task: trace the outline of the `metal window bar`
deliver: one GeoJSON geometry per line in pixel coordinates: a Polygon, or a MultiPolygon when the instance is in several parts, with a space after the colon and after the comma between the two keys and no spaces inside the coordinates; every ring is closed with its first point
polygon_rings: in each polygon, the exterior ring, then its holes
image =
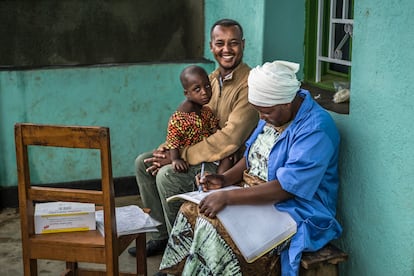
{"type": "Polygon", "coordinates": [[[351,0],[342,0],[342,15],[340,19],[336,17],[337,0],[330,0],[329,32],[328,56],[323,56],[322,50],[323,42],[324,38],[326,34],[323,33],[324,19],[324,2],[329,0],[318,0],[318,20],[316,54],[317,58],[316,63],[316,68],[315,81],[320,83],[321,79],[322,67],[322,62],[338,64],[347,66],[351,66],[351,61],[349,60],[342,59],[342,48],[349,38],[350,39],[352,37],[353,25],[353,19],[348,17],[349,11],[349,4],[351,0]],[[335,24],[341,24],[344,28],[345,34],[339,43],[335,47],[335,24]]]}

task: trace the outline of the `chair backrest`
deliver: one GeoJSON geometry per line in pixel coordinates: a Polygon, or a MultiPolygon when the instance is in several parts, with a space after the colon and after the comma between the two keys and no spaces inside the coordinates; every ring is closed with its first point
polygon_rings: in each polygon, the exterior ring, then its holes
{"type": "MultiPolygon", "coordinates": [[[[52,125],[43,125],[24,123],[16,123],[15,128],[16,158],[18,173],[19,206],[22,225],[22,242],[25,246],[31,236],[35,235],[34,228],[34,205],[36,202],[53,201],[65,201],[94,203],[97,205],[101,205],[104,211],[105,245],[105,258],[112,261],[106,262],[108,272],[113,270],[118,271],[118,256],[117,233],[115,217],[114,189],[113,185],[111,159],[109,128],[93,126],[74,126],[52,125]],[[56,147],[90,149],[96,149],[100,151],[101,174],[101,190],[88,190],[80,189],[47,187],[39,185],[36,186],[31,184],[29,164],[28,146],[56,147]]],[[[23,254],[29,254],[28,250],[23,245],[23,254]]]]}

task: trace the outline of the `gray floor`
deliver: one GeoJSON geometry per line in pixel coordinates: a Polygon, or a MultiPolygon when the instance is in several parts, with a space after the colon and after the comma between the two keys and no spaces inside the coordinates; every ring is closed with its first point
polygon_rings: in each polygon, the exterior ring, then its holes
{"type": "MultiPolygon", "coordinates": [[[[5,276],[16,276],[23,275],[23,268],[21,256],[21,251],[20,220],[19,218],[18,209],[12,208],[8,208],[0,211],[0,275],[5,276]]],[[[38,275],[59,275],[65,269],[65,263],[60,261],[40,260],[38,263],[38,275]]],[[[135,259],[132,257],[125,251],[120,257],[119,261],[120,263],[121,271],[130,272],[135,272],[135,259]]],[[[161,256],[156,256],[152,257],[148,257],[147,262],[148,275],[152,275],[156,273],[160,264],[161,256]]],[[[140,205],[140,201],[138,196],[130,196],[126,197],[116,198],[116,206],[122,206],[132,204],[136,204],[140,205]]],[[[79,266],[90,266],[90,264],[82,264],[79,266]]]]}

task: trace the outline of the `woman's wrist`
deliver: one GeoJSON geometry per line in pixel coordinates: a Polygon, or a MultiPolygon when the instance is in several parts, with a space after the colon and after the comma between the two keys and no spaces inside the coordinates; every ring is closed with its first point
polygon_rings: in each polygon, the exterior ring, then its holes
{"type": "Polygon", "coordinates": [[[226,183],[227,183],[226,177],[224,174],[222,175],[221,188],[228,186],[226,183]]]}

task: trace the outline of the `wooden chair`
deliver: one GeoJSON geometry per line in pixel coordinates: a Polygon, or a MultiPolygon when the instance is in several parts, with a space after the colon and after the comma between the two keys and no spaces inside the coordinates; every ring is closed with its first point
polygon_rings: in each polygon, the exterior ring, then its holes
{"type": "Polygon", "coordinates": [[[37,259],[66,260],[66,270],[62,275],[119,275],[119,256],[129,245],[132,241],[136,240],[137,255],[136,259],[137,265],[137,274],[131,273],[124,273],[120,275],[147,275],[146,252],[145,248],[146,242],[145,233],[129,235],[118,237],[116,227],[113,180],[112,175],[110,143],[109,128],[103,127],[41,125],[22,123],[17,123],[15,127],[16,156],[18,177],[19,205],[21,220],[22,244],[24,271],[25,275],[37,275],[37,259]],[[98,149],[100,153],[102,186],[100,191],[64,188],[55,188],[31,185],[29,165],[28,146],[45,146],[87,149],[98,149]],[[34,203],[48,201],[61,201],[93,203],[104,210],[104,219],[105,237],[101,235],[98,230],[92,231],[42,234],[35,234],[34,227],[34,203]],[[88,270],[79,267],[78,262],[105,264],[106,271],[88,270]]]}
{"type": "Polygon", "coordinates": [[[332,244],[329,243],[325,246],[319,250],[315,252],[304,252],[301,259],[300,276],[339,276],[339,264],[347,260],[349,255],[340,249],[332,244]]]}

